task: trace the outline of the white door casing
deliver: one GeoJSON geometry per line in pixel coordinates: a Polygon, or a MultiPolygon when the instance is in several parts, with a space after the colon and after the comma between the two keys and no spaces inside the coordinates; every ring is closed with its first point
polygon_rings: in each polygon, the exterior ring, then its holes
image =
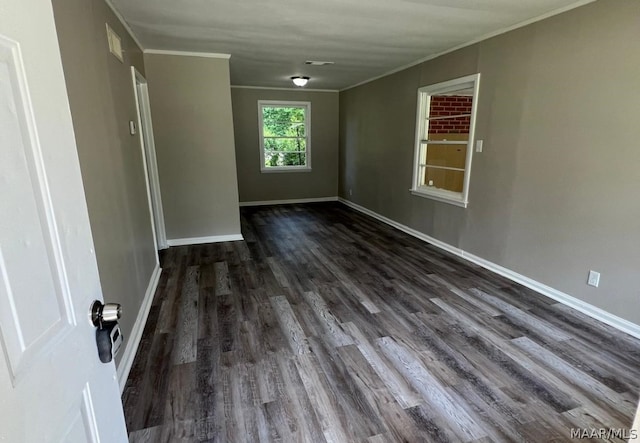
{"type": "Polygon", "coordinates": [[[630,433],[632,434],[630,437],[629,441],[640,441],[640,402],[639,402],[635,417],[632,424],[630,433]]]}
{"type": "Polygon", "coordinates": [[[95,341],[95,329],[88,318],[91,301],[102,298],[91,234],[51,5],[50,0],[0,0],[0,348],[0,442],[126,442],[127,438],[114,363],[103,364],[99,361],[95,341]]]}
{"type": "Polygon", "coordinates": [[[132,75],[134,96],[136,105],[137,121],[140,143],[141,143],[144,171],[147,188],[147,192],[150,204],[151,222],[154,234],[154,239],[157,249],[164,249],[168,248],[161,195],[158,169],[157,164],[150,105],[147,81],[133,65],[131,68],[132,75]]]}

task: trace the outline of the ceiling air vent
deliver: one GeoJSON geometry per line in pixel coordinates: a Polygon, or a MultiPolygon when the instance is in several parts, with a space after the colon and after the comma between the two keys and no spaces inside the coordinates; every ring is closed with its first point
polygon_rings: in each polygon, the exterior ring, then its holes
{"type": "Polygon", "coordinates": [[[332,65],[336,63],[335,62],[329,61],[322,61],[309,60],[305,61],[306,66],[307,65],[318,66],[332,65]]]}

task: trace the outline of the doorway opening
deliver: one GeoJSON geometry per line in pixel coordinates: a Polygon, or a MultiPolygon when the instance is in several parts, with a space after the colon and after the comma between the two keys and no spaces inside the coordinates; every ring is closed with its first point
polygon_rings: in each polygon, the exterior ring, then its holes
{"type": "Polygon", "coordinates": [[[144,169],[150,208],[152,225],[154,233],[154,239],[157,249],[160,250],[168,248],[164,219],[157,162],[156,157],[155,146],[147,81],[135,67],[131,67],[132,73],[137,114],[140,141],[142,148],[144,169]]]}

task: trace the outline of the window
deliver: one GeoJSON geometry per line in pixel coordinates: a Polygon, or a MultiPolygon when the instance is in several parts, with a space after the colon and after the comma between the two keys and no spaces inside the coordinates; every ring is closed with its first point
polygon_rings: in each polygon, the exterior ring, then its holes
{"type": "Polygon", "coordinates": [[[284,172],[311,171],[310,132],[310,102],[258,101],[260,149],[260,163],[262,172],[284,172]]]}
{"type": "Polygon", "coordinates": [[[474,131],[480,73],[446,82],[420,88],[418,92],[418,103],[413,182],[411,190],[412,194],[461,206],[467,208],[471,164],[473,151],[474,131]]]}

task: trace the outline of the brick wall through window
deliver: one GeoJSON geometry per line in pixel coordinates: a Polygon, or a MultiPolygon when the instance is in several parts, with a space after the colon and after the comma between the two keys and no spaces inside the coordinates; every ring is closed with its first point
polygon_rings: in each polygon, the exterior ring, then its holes
{"type": "MultiPolygon", "coordinates": [[[[430,102],[429,118],[450,116],[454,116],[464,114],[471,114],[472,110],[472,96],[432,96],[430,102]]],[[[468,133],[470,128],[470,116],[464,117],[457,117],[449,119],[443,119],[431,120],[429,123],[429,134],[453,134],[468,133]]]]}

